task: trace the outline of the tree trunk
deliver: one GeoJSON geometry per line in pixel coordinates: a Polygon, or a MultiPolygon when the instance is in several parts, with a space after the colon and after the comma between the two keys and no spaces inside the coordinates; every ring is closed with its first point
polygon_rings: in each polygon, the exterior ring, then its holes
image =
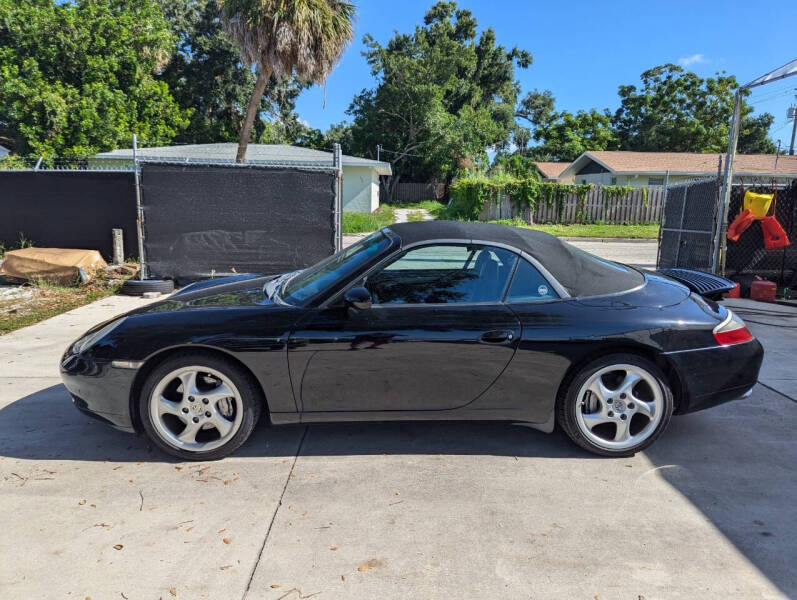
{"type": "Polygon", "coordinates": [[[252,96],[250,99],[245,118],[242,126],[236,160],[237,164],[245,162],[246,153],[253,124],[258,112],[265,89],[271,74],[271,68],[264,68],[260,65],[257,72],[257,77],[252,96]]]}

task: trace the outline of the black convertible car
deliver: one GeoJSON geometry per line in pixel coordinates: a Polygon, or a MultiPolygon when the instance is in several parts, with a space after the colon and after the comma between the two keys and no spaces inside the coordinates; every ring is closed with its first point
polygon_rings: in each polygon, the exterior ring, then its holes
{"type": "Polygon", "coordinates": [[[146,432],[162,450],[184,459],[207,460],[229,455],[247,439],[263,411],[274,424],[330,421],[447,419],[504,420],[523,423],[550,433],[557,423],[574,442],[597,455],[628,456],[648,446],[664,431],[673,413],[689,413],[746,395],[756,382],[763,355],[762,347],[736,315],[671,278],[600,259],[544,233],[496,225],[437,221],[392,225],[307,269],[274,277],[244,275],[192,284],[166,299],[94,327],[66,350],[60,370],[77,408],[125,431],[146,432]]]}

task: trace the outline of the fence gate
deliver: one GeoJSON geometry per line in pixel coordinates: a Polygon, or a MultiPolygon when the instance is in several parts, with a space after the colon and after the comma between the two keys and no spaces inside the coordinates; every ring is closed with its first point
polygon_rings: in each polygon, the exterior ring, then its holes
{"type": "Polygon", "coordinates": [[[729,222],[733,220],[742,210],[743,191],[751,191],[775,194],[774,209],[774,216],[787,233],[792,244],[782,249],[767,250],[765,244],[760,223],[756,222],[743,232],[736,242],[725,240],[725,275],[740,280],[745,277],[761,276],[776,282],[781,286],[793,287],[797,282],[797,180],[787,184],[775,184],[768,182],[746,185],[744,189],[738,184],[733,184],[729,208],[729,222]]]}
{"type": "Polygon", "coordinates": [[[141,184],[144,219],[144,251],[150,277],[194,280],[246,272],[276,274],[307,267],[334,253],[338,243],[338,172],[336,168],[303,168],[141,162],[141,184]]]}
{"type": "Polygon", "coordinates": [[[711,178],[667,186],[660,235],[657,263],[657,268],[688,268],[706,271],[712,271],[713,245],[719,195],[719,180],[711,178]]]}

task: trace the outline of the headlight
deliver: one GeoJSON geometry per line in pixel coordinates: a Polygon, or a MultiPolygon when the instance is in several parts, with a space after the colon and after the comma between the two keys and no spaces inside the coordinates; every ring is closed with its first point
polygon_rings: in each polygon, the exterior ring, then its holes
{"type": "Polygon", "coordinates": [[[92,347],[104,337],[124,322],[127,317],[123,317],[112,321],[99,329],[84,336],[73,343],[71,349],[73,354],[79,354],[88,350],[92,347]]]}

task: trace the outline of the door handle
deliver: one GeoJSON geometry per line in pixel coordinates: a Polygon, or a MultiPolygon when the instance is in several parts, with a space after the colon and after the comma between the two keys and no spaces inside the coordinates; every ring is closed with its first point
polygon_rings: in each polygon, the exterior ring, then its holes
{"type": "Polygon", "coordinates": [[[490,331],[483,333],[480,340],[486,343],[497,344],[514,340],[514,332],[509,330],[497,330],[495,331],[490,331]]]}

